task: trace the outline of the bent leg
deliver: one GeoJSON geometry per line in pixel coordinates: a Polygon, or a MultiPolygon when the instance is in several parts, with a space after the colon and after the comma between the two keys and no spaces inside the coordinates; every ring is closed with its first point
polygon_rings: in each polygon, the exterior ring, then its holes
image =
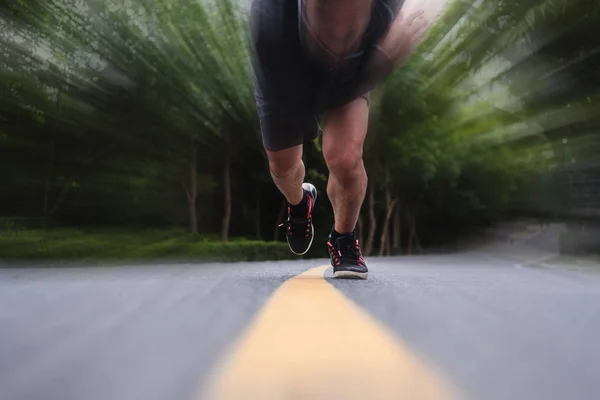
{"type": "Polygon", "coordinates": [[[274,183],[290,204],[294,205],[298,204],[302,201],[304,193],[302,187],[305,174],[305,168],[302,159],[302,145],[298,145],[293,147],[277,151],[266,151],[268,157],[270,173],[274,183]]]}
{"type": "Polygon", "coordinates": [[[323,154],[330,173],[327,190],[334,212],[335,223],[334,228],[339,233],[348,233],[354,231],[365,196],[367,184],[367,176],[362,157],[363,153],[363,146],[367,133],[369,112],[368,101],[362,97],[327,113],[326,119],[323,129],[323,154]]]}
{"type": "Polygon", "coordinates": [[[305,174],[305,169],[302,159],[304,141],[308,138],[313,138],[318,129],[317,122],[313,116],[300,113],[296,114],[283,109],[273,102],[269,102],[257,95],[257,105],[260,121],[263,145],[269,162],[269,167],[272,179],[277,187],[291,205],[296,205],[301,202],[304,193],[302,187],[305,174]]]}
{"type": "Polygon", "coordinates": [[[308,183],[304,184],[305,168],[302,160],[303,146],[304,139],[316,128],[316,120],[312,117],[291,116],[278,113],[268,113],[261,118],[263,142],[268,159],[271,176],[274,183],[287,200],[288,206],[288,220],[281,225],[286,225],[286,236],[289,246],[293,253],[300,255],[306,254],[312,244],[314,236],[314,229],[312,221],[312,211],[316,196],[316,189],[308,183]]]}

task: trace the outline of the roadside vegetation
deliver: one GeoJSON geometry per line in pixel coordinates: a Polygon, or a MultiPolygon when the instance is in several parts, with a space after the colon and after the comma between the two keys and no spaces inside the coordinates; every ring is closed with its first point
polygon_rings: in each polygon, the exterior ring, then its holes
{"type": "MultiPolygon", "coordinates": [[[[238,1],[163,0],[89,1],[45,0],[4,2],[0,7],[0,216],[0,258],[44,259],[193,257],[198,259],[251,260],[291,258],[281,228],[285,210],[283,199],[269,179],[252,93],[245,12],[238,1]]],[[[600,19],[600,4],[581,0],[508,1],[478,2],[451,0],[415,54],[374,93],[370,131],[364,152],[370,185],[357,230],[366,255],[422,253],[434,248],[452,249],[462,240],[497,222],[520,218],[591,218],[600,208],[600,196],[593,189],[598,170],[600,55],[596,28],[600,19]]],[[[330,204],[323,195],[315,211],[316,241],[308,257],[326,257],[324,242],[333,222],[330,204]]],[[[327,172],[321,153],[320,140],[306,144],[307,179],[325,193],[327,172]]]]}

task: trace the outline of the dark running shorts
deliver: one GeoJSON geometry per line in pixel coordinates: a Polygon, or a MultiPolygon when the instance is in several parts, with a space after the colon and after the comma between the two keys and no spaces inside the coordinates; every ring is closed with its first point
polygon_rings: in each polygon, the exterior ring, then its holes
{"type": "Polygon", "coordinates": [[[264,149],[271,151],[277,151],[296,146],[315,139],[319,136],[322,118],[328,110],[341,106],[361,97],[370,100],[370,92],[363,90],[364,75],[363,70],[364,62],[373,51],[373,47],[385,33],[398,12],[404,0],[376,0],[371,16],[371,21],[364,36],[362,49],[348,60],[343,68],[332,72],[326,70],[308,55],[306,48],[303,44],[301,32],[305,29],[301,15],[300,0],[252,0],[250,15],[253,48],[252,63],[254,93],[264,149]]]}
{"type": "MultiPolygon", "coordinates": [[[[270,102],[265,100],[260,94],[255,91],[256,107],[260,122],[263,145],[266,150],[273,151],[277,151],[296,146],[318,138],[322,130],[323,117],[325,112],[317,112],[304,111],[297,109],[291,109],[280,105],[275,101],[270,102]]],[[[360,95],[368,102],[370,101],[370,93],[360,95]]]]}

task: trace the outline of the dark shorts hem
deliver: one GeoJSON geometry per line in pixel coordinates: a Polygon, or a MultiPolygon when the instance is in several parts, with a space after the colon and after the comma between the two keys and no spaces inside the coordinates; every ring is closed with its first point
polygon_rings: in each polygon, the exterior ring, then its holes
{"type": "MultiPolygon", "coordinates": [[[[302,112],[287,111],[264,100],[256,97],[256,105],[260,123],[262,142],[264,149],[268,151],[279,151],[294,147],[311,141],[317,139],[322,132],[322,120],[327,112],[321,113],[310,114],[302,112]]],[[[370,107],[370,92],[357,97],[358,98],[364,98],[370,107]]]]}

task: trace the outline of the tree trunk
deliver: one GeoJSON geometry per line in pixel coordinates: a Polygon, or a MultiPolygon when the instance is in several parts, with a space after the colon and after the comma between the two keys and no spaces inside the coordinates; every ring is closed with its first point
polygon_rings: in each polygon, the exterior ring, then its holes
{"type": "Polygon", "coordinates": [[[415,212],[411,214],[409,219],[410,221],[410,233],[408,245],[408,255],[412,254],[412,245],[415,237],[416,231],[416,210],[415,212]]]}
{"type": "Polygon", "coordinates": [[[283,200],[280,209],[276,222],[275,226],[274,233],[273,241],[278,241],[279,235],[279,226],[281,222],[285,216],[285,214],[287,202],[286,200],[283,200]]]}
{"type": "Polygon", "coordinates": [[[68,182],[63,185],[63,186],[57,198],[55,199],[53,207],[50,210],[47,215],[48,219],[52,218],[55,213],[57,212],[61,205],[69,189],[72,185],[72,182],[68,182]]]}
{"type": "Polygon", "coordinates": [[[387,253],[389,256],[389,223],[391,219],[395,204],[396,200],[392,200],[391,194],[388,188],[386,188],[386,208],[387,208],[383,223],[380,241],[380,250],[379,255],[382,256],[387,253]]]}
{"type": "Polygon", "coordinates": [[[421,246],[419,236],[415,228],[414,238],[416,249],[419,254],[422,254],[423,250],[421,246]]]}
{"type": "Polygon", "coordinates": [[[189,169],[188,173],[189,179],[188,186],[183,185],[186,192],[188,203],[188,211],[190,232],[194,235],[198,235],[198,227],[196,203],[197,203],[197,150],[196,146],[191,146],[191,154],[188,167],[189,169]]]}
{"type": "Polygon", "coordinates": [[[49,204],[50,188],[51,184],[53,164],[54,164],[55,144],[55,140],[56,134],[54,133],[52,138],[49,157],[48,161],[48,165],[45,184],[42,215],[43,219],[42,224],[42,228],[46,230],[49,216],[48,208],[49,204]]]}
{"type": "Polygon", "coordinates": [[[79,167],[75,169],[76,173],[72,177],[72,178],[63,184],[62,188],[53,203],[53,205],[48,212],[47,215],[49,221],[59,209],[63,202],[70,188],[73,187],[75,182],[83,178],[87,172],[87,168],[92,165],[97,161],[114,150],[114,146],[110,146],[105,149],[95,154],[90,158],[83,162],[79,167]]]}
{"type": "Polygon", "coordinates": [[[256,201],[255,220],[256,236],[257,240],[262,240],[261,229],[261,214],[260,210],[261,204],[261,193],[259,190],[257,193],[256,201]]]}
{"type": "Polygon", "coordinates": [[[385,254],[386,256],[390,256],[391,254],[391,248],[390,244],[391,240],[390,239],[390,234],[386,235],[385,248],[385,254]]]}
{"type": "Polygon", "coordinates": [[[400,209],[399,198],[397,195],[396,200],[396,206],[394,210],[393,229],[393,240],[392,249],[394,253],[399,253],[401,245],[401,218],[400,209]]]}
{"type": "Polygon", "coordinates": [[[369,256],[373,248],[373,244],[376,230],[375,202],[375,186],[372,182],[368,192],[369,200],[368,204],[369,222],[369,229],[367,241],[365,248],[365,256],[369,256]]]}
{"type": "MultiPolygon", "coordinates": [[[[51,183],[52,173],[54,163],[57,129],[56,123],[51,123],[52,131],[52,139],[48,165],[45,187],[43,205],[43,229],[46,229],[49,220],[60,205],[65,194],[68,189],[65,187],[60,193],[59,197],[50,211],[49,208],[49,203],[51,183]]],[[[56,104],[59,114],[62,110],[62,89],[59,85],[56,96],[56,104]]]]}
{"type": "Polygon", "coordinates": [[[232,207],[231,186],[231,155],[229,150],[226,150],[225,157],[225,161],[223,173],[224,185],[224,212],[222,221],[221,236],[221,241],[228,241],[232,207]]]}

